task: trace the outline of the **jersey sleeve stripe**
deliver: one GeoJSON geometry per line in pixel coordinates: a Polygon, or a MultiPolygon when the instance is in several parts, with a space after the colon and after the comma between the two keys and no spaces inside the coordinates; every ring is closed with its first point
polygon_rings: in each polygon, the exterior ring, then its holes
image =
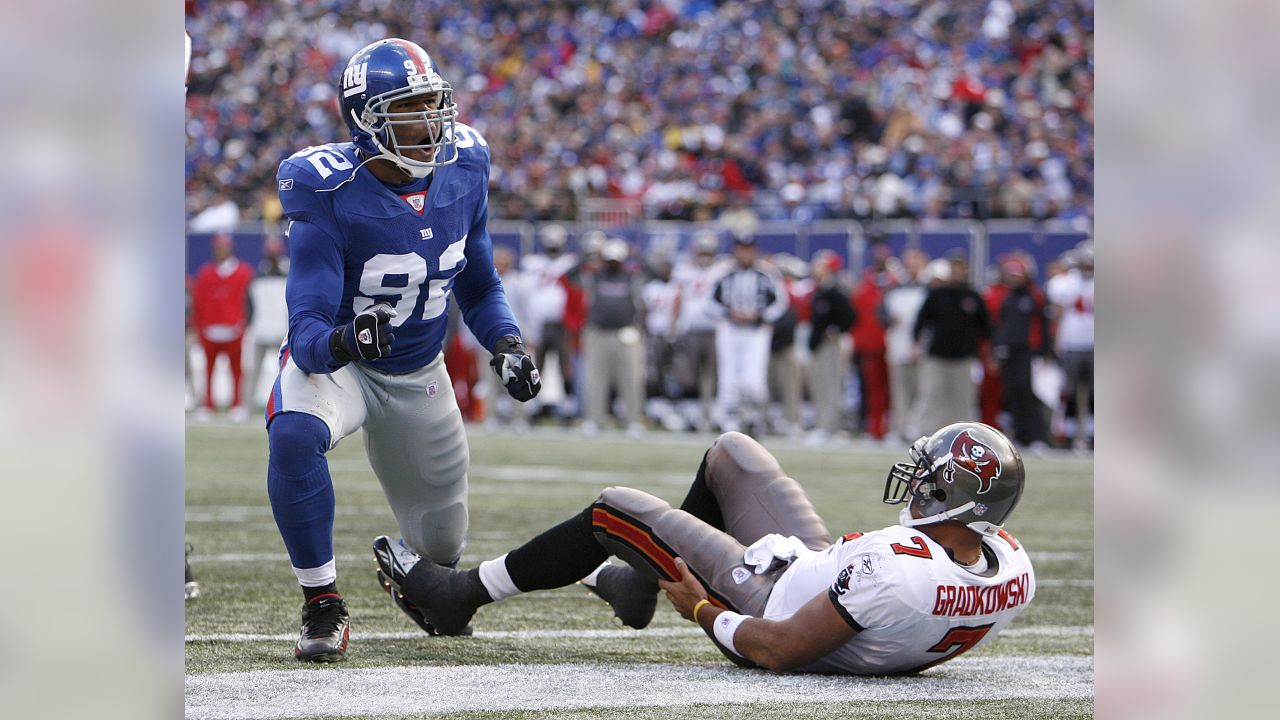
{"type": "Polygon", "coordinates": [[[847,624],[857,632],[861,632],[866,629],[855,621],[840,601],[839,596],[834,589],[828,589],[828,596],[838,613],[847,624]]]}

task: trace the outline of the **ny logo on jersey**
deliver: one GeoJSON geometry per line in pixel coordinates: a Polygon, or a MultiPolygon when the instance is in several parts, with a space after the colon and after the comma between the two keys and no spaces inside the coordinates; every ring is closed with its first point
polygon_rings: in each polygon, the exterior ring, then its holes
{"type": "Polygon", "coordinates": [[[420,230],[420,235],[422,240],[429,240],[433,238],[433,229],[429,227],[420,230]]]}
{"type": "Polygon", "coordinates": [[[344,97],[348,97],[363,92],[367,89],[367,73],[368,63],[361,63],[361,64],[347,67],[344,72],[343,79],[344,97]]]}

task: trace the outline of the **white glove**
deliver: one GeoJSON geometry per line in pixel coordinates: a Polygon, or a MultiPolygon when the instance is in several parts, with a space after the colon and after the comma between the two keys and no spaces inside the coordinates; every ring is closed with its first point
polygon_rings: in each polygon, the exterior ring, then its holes
{"type": "Polygon", "coordinates": [[[764,536],[747,548],[744,554],[744,564],[754,567],[755,574],[763,574],[773,567],[785,564],[796,558],[814,551],[806,547],[800,539],[794,536],[783,536],[775,532],[764,536]]]}

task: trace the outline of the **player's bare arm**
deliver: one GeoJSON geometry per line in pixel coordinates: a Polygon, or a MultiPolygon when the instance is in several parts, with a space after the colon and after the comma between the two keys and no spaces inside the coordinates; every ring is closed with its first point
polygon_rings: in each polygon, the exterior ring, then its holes
{"type": "MultiPolygon", "coordinates": [[[[820,594],[800,608],[795,614],[781,622],[749,616],[738,624],[732,635],[733,648],[743,657],[759,666],[778,672],[785,672],[815,661],[835,650],[850,640],[855,632],[839,614],[827,596],[820,594]]],[[[689,572],[682,558],[675,561],[682,575],[680,582],[658,581],[674,608],[686,619],[696,622],[713,639],[722,642],[716,632],[717,619],[728,611],[710,604],[701,583],[689,572]]]]}

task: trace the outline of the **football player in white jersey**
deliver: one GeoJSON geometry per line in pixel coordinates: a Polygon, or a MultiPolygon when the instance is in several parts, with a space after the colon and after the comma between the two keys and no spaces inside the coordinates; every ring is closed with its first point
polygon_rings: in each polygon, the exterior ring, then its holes
{"type": "Polygon", "coordinates": [[[442,634],[461,632],[481,605],[523,592],[569,585],[578,579],[607,601],[624,624],[641,629],[652,619],[660,586],[681,615],[699,624],[725,656],[739,665],[785,671],[884,675],[918,672],[953,658],[998,634],[1027,606],[1035,595],[1034,573],[1025,548],[1001,527],[1021,498],[1025,476],[1021,456],[1006,436],[990,426],[968,422],[949,425],[910,446],[911,462],[895,464],[887,477],[883,499],[888,504],[906,503],[897,524],[878,531],[846,535],[834,541],[802,488],[757,441],[739,433],[724,433],[708,451],[685,500],[678,509],[652,495],[628,488],[608,488],[584,511],[504,555],[465,572],[414,561],[413,556],[376,555],[382,571],[442,634]],[[599,564],[615,554],[628,565],[599,564]]]}

